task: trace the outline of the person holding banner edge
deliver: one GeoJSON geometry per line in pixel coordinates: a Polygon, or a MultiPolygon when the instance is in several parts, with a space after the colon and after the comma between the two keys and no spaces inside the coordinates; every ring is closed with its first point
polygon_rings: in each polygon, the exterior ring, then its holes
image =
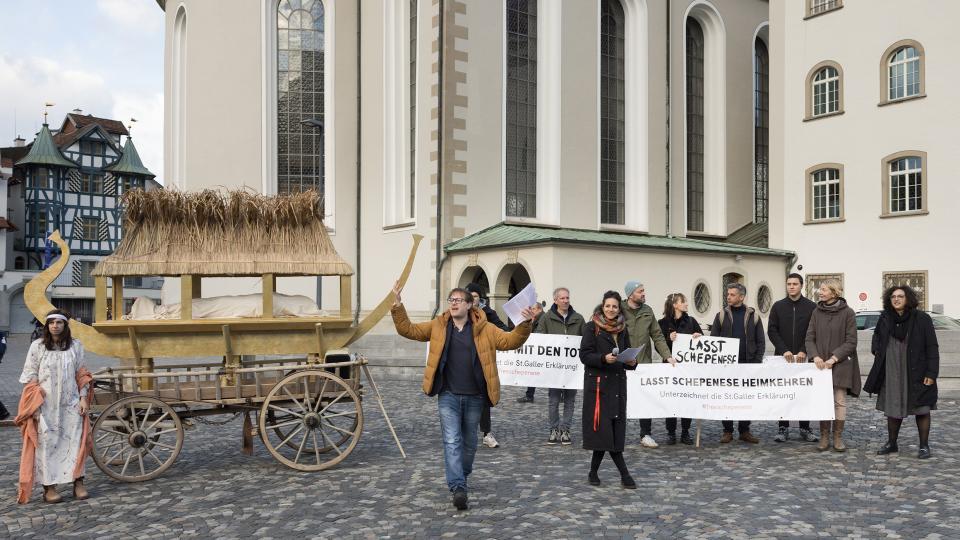
{"type": "Polygon", "coordinates": [[[928,440],[931,423],[931,409],[935,411],[938,391],[936,381],[939,371],[939,348],[937,336],[930,316],[917,308],[919,303],[916,292],[909,286],[899,285],[887,289],[883,295],[883,311],[875,329],[872,344],[874,362],[863,389],[878,395],[876,408],[887,415],[888,440],[876,454],[883,455],[898,452],[898,436],[903,419],[911,414],[915,416],[919,439],[918,459],[926,459],[931,457],[928,440]]]}
{"type": "MultiPolygon", "coordinates": [[[[727,305],[717,314],[711,327],[711,335],[739,339],[738,363],[762,363],[765,347],[764,332],[762,322],[754,309],[745,305],[744,301],[747,291],[745,286],[739,283],[728,283],[726,287],[726,297],[727,305]]],[[[753,444],[761,442],[750,431],[751,420],[740,420],[738,424],[739,440],[753,444]]],[[[733,422],[729,420],[723,420],[723,434],[720,440],[721,444],[733,441],[733,422]]]]}
{"type": "MultiPolygon", "coordinates": [[[[768,322],[768,335],[775,349],[775,355],[782,356],[788,362],[804,363],[808,361],[805,343],[807,328],[816,305],[813,301],[802,296],[803,277],[797,273],[790,273],[786,280],[787,296],[772,305],[768,322]]],[[[807,442],[819,442],[818,437],[812,433],[809,421],[799,421],[800,438],[807,442]]],[[[778,432],[774,439],[775,442],[787,442],[789,435],[789,421],[781,420],[778,424],[778,432]]]]}
{"type": "MultiPolygon", "coordinates": [[[[661,357],[671,364],[676,363],[662,333],[656,317],[651,307],[645,303],[645,287],[641,282],[633,280],[626,283],[624,289],[626,298],[621,304],[621,311],[624,316],[627,329],[630,335],[630,340],[634,347],[644,347],[637,359],[638,363],[652,364],[652,355],[650,351],[651,340],[661,357]]],[[[657,448],[658,445],[652,436],[652,419],[640,419],[641,435],[640,445],[647,448],[657,448]]]]}
{"type": "MultiPolygon", "coordinates": [[[[543,334],[562,335],[582,335],[585,322],[582,316],[574,310],[570,302],[570,294],[568,288],[560,287],[554,290],[553,296],[554,302],[549,311],[545,312],[538,320],[534,332],[543,334]]],[[[548,414],[550,426],[550,433],[546,444],[553,445],[559,443],[563,445],[571,445],[570,428],[574,411],[576,393],[576,389],[549,388],[549,397],[548,414]],[[564,402],[562,421],[559,412],[560,401],[564,402]]]]}
{"type": "Polygon", "coordinates": [[[624,316],[621,312],[621,297],[616,291],[607,291],[603,296],[602,303],[595,308],[591,321],[586,323],[583,328],[579,359],[584,365],[584,381],[582,425],[583,449],[593,450],[588,481],[593,486],[601,485],[598,471],[605,452],[609,452],[621,476],[621,485],[628,489],[636,489],[636,483],[630,475],[623,457],[626,427],[627,383],[626,370],[636,369],[637,359],[620,360],[617,355],[619,350],[629,348],[631,343],[624,316]]]}
{"type": "MultiPolygon", "coordinates": [[[[662,333],[665,338],[668,348],[672,351],[677,334],[691,334],[694,339],[701,337],[703,332],[697,320],[688,314],[688,304],[686,296],[678,292],[667,296],[664,307],[663,318],[658,321],[662,333]]],[[[694,441],[689,432],[692,422],[691,418],[681,418],[681,443],[687,445],[693,445],[694,441]]],[[[676,433],[677,421],[675,417],[665,418],[665,426],[668,433],[667,445],[675,445],[677,441],[676,433]]]]}
{"type": "Polygon", "coordinates": [[[467,480],[472,471],[477,445],[477,430],[484,403],[495,406],[501,398],[495,351],[516,349],[525,344],[532,327],[533,312],[528,306],[520,313],[524,320],[510,332],[505,332],[488,323],[483,311],[474,307],[472,295],[463,288],[453,288],[447,296],[448,309],[432,320],[418,323],[411,323],[401,300],[401,288],[398,281],[393,290],[395,298],[391,313],[398,334],[409,339],[429,343],[429,352],[421,389],[429,396],[437,396],[443,447],[445,477],[456,508],[463,511],[468,508],[467,480]]]}
{"type": "MultiPolygon", "coordinates": [[[[861,389],[861,378],[857,356],[857,335],[855,314],[842,297],[842,287],[837,279],[826,279],[819,288],[820,300],[817,304],[817,309],[813,312],[806,336],[806,351],[811,356],[818,369],[828,369],[832,371],[835,420],[833,424],[833,449],[837,452],[843,452],[847,449],[842,440],[846,413],[846,395],[859,396],[861,389]]],[[[830,450],[830,421],[821,421],[819,451],[830,450]]]]}

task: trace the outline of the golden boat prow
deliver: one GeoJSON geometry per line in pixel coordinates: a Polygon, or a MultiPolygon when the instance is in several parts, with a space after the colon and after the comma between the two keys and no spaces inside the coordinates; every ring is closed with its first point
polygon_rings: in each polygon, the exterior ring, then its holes
{"type": "MultiPolygon", "coordinates": [[[[95,283],[95,320],[92,326],[71,318],[71,331],[92,353],[136,361],[145,358],[215,356],[317,354],[323,359],[327,351],[345,348],[363,336],[387,314],[395,297],[390,290],[374,310],[356,324],[352,324],[351,289],[352,268],[338,255],[324,227],[320,194],[310,191],[293,195],[265,196],[246,191],[185,193],[171,190],[132,191],[124,197],[124,235],[115,252],[100,262],[93,272],[95,283]],[[259,276],[263,283],[263,315],[259,318],[197,319],[192,318],[192,299],[199,298],[201,277],[259,276]],[[340,281],[340,309],[331,317],[272,318],[277,276],[338,276],[340,281]],[[108,320],[108,305],[114,314],[123,312],[123,278],[135,276],[179,277],[181,281],[181,319],[169,320],[108,320]],[[106,279],[112,279],[110,298],[106,279]]],[[[62,250],[59,259],[27,284],[23,294],[27,307],[41,321],[54,306],[47,297],[47,289],[66,267],[71,251],[58,230],[49,237],[62,250]]],[[[401,286],[406,283],[422,236],[417,234],[399,278],[401,286]]]]}

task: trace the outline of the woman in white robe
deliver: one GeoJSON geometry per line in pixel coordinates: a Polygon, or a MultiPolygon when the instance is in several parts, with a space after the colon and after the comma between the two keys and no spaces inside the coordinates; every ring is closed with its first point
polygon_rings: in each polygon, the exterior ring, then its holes
{"type": "Polygon", "coordinates": [[[42,337],[31,344],[20,380],[24,385],[34,381],[39,384],[44,400],[38,412],[38,444],[36,452],[34,478],[44,486],[44,501],[49,502],[60,502],[61,498],[56,490],[56,485],[73,483],[75,499],[84,499],[88,496],[83,484],[83,477],[73,478],[78,456],[82,445],[83,427],[89,407],[87,396],[88,387],[77,389],[77,371],[86,367],[83,348],[79,340],[71,338],[66,315],[56,309],[48,315],[42,337]]]}

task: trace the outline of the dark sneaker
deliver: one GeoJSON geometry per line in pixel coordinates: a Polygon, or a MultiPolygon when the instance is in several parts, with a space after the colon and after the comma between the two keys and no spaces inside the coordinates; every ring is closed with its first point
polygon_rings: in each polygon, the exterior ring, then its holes
{"type": "Polygon", "coordinates": [[[888,441],[877,451],[877,455],[887,455],[893,453],[898,453],[899,449],[898,448],[898,444],[895,442],[892,443],[888,441]]]}
{"type": "Polygon", "coordinates": [[[560,442],[560,431],[557,429],[551,429],[550,434],[548,438],[547,445],[554,445],[560,442]]]}
{"type": "Polygon", "coordinates": [[[595,486],[600,486],[601,482],[596,472],[590,472],[588,475],[588,481],[590,485],[595,486]]]}
{"type": "Polygon", "coordinates": [[[466,490],[461,488],[457,488],[453,494],[453,503],[455,507],[459,510],[466,510],[468,507],[468,498],[466,490]]]}
{"type": "Polygon", "coordinates": [[[565,430],[560,432],[560,443],[563,445],[571,445],[572,441],[570,437],[570,434],[568,430],[565,430]]]}
{"type": "Polygon", "coordinates": [[[688,431],[683,431],[680,438],[680,442],[685,445],[691,445],[695,444],[693,439],[690,435],[688,431]]]}
{"type": "Polygon", "coordinates": [[[782,443],[788,440],[788,428],[779,428],[777,435],[774,437],[774,441],[782,443]]]}
{"type": "Polygon", "coordinates": [[[677,443],[677,438],[675,432],[669,432],[667,437],[667,441],[666,444],[669,445],[676,445],[677,443]]]}
{"type": "Polygon", "coordinates": [[[819,437],[816,436],[811,430],[807,429],[800,429],[800,436],[803,441],[808,442],[819,442],[819,437]]]}
{"type": "Polygon", "coordinates": [[[921,446],[918,452],[918,458],[921,459],[926,459],[930,458],[932,454],[931,453],[929,446],[921,446]]]}
{"type": "Polygon", "coordinates": [[[623,488],[630,489],[636,489],[637,485],[634,480],[630,475],[626,475],[621,478],[621,483],[623,488]]]}
{"type": "Polygon", "coordinates": [[[525,395],[520,398],[516,399],[518,403],[530,403],[534,401],[535,400],[531,397],[525,395]]]}

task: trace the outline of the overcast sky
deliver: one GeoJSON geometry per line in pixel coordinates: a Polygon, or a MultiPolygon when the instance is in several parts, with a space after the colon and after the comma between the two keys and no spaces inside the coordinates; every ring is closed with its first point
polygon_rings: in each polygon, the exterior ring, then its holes
{"type": "Polygon", "coordinates": [[[130,117],[137,119],[132,131],[133,138],[145,166],[163,182],[163,12],[154,0],[0,0],[0,146],[11,146],[17,133],[30,142],[41,126],[44,102],[54,102],[49,118],[50,128],[57,129],[66,114],[77,107],[87,114],[121,120],[128,126],[130,117]]]}

